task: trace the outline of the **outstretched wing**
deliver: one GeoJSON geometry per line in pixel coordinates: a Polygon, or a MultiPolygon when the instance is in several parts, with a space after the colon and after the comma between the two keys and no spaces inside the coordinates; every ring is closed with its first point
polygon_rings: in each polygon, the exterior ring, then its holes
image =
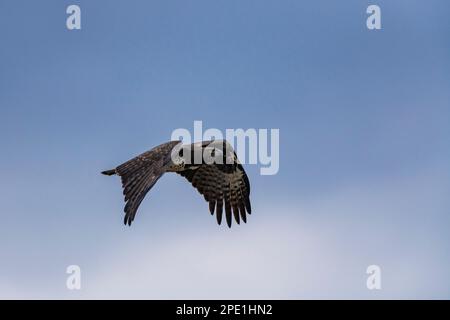
{"type": "Polygon", "coordinates": [[[228,149],[228,157],[232,152],[234,163],[225,163],[221,164],[215,163],[187,166],[185,171],[177,172],[186,178],[204,197],[207,202],[209,202],[209,207],[211,214],[216,213],[217,222],[220,226],[222,220],[223,208],[225,208],[225,215],[228,226],[231,227],[232,221],[232,215],[234,215],[235,221],[239,224],[241,219],[246,223],[246,213],[251,214],[250,193],[250,185],[249,180],[244,169],[238,160],[233,150],[228,149]]]}
{"type": "Polygon", "coordinates": [[[126,204],[124,208],[125,215],[124,219],[124,223],[130,225],[134,219],[138,208],[147,193],[164,173],[167,159],[175,145],[179,144],[179,141],[171,141],[169,142],[158,146],[118,166],[116,169],[104,172],[106,174],[116,174],[121,177],[122,185],[126,204]]]}

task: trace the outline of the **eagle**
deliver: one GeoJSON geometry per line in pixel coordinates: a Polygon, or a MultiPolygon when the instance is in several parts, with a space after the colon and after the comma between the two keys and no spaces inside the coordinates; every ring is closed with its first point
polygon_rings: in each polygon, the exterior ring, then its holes
{"type": "Polygon", "coordinates": [[[217,224],[221,224],[224,211],[228,227],[231,227],[233,215],[237,225],[242,220],[245,224],[247,220],[246,213],[251,214],[250,191],[250,183],[246,173],[231,145],[225,140],[212,140],[183,145],[181,141],[171,141],[164,143],[125,162],[114,169],[104,171],[100,173],[108,176],[117,175],[121,178],[125,203],[124,212],[124,224],[130,226],[144,197],[161,177],[165,172],[175,172],[188,180],[208,202],[211,215],[216,214],[217,224]]]}

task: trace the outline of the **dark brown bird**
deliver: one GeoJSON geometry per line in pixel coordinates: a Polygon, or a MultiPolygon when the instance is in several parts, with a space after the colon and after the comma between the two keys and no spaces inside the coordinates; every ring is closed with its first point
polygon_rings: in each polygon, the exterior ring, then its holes
{"type": "Polygon", "coordinates": [[[232,226],[232,215],[238,224],[242,221],[246,222],[246,213],[251,214],[250,193],[250,185],[249,180],[233,149],[229,143],[224,140],[215,140],[183,145],[178,141],[171,141],[160,145],[126,162],[111,170],[103,171],[102,174],[109,175],[117,175],[121,177],[123,192],[126,204],[124,210],[125,214],[124,223],[130,225],[134,219],[139,206],[147,193],[165,172],[175,172],[186,178],[204,197],[209,204],[210,214],[216,213],[217,222],[220,226],[222,219],[222,215],[224,211],[228,227],[232,226]]]}

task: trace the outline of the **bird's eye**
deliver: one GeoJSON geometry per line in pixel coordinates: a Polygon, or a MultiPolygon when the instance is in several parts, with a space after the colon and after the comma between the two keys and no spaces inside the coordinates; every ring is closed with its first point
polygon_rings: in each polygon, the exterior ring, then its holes
{"type": "Polygon", "coordinates": [[[183,157],[183,150],[182,148],[179,152],[179,157],[183,157]]]}

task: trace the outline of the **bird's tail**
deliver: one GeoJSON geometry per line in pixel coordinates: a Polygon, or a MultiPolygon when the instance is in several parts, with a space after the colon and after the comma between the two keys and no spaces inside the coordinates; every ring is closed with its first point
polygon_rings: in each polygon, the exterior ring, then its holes
{"type": "Polygon", "coordinates": [[[117,174],[116,169],[111,169],[113,170],[108,170],[101,172],[102,174],[110,176],[113,175],[117,174]]]}

